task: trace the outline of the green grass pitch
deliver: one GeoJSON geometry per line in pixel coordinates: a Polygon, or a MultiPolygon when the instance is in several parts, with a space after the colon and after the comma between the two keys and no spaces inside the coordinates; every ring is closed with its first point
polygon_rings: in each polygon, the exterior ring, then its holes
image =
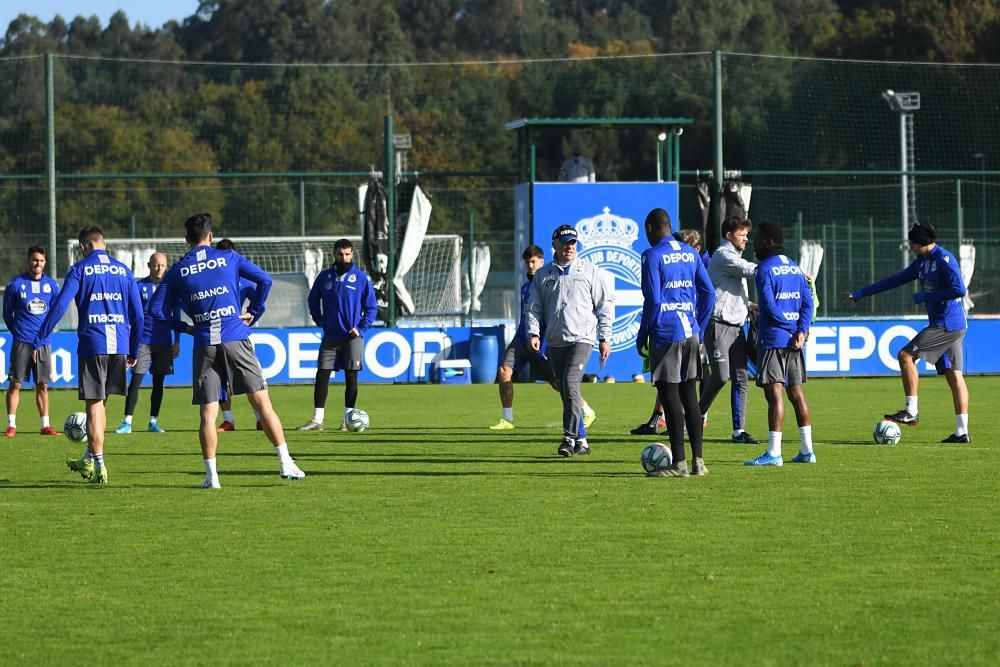
{"type": "MultiPolygon", "coordinates": [[[[937,444],[954,429],[950,397],[943,378],[922,380],[919,427],[905,428],[900,446],[875,446],[869,432],[882,413],[902,406],[899,379],[811,380],[805,389],[812,409],[818,465],[753,470],[740,465],[764,448],[729,443],[728,396],[722,395],[707,428],[705,479],[646,479],[638,457],[648,439],[626,433],[649,414],[654,395],[648,384],[584,386],[584,395],[600,414],[591,430],[592,456],[562,460],[554,455],[560,434],[558,397],[547,385],[516,386],[516,431],[490,432],[500,413],[495,386],[361,386],[359,406],[371,413],[372,429],[362,434],[293,431],[311,416],[312,387],[274,387],[272,395],[305,481],[282,481],[269,443],[256,431],[246,401],[237,396],[237,432],[220,434],[220,491],[198,490],[203,473],[189,389],[168,390],[161,420],[168,434],[107,435],[108,487],[92,488],[64,468],[64,460],[82,450],[67,440],[37,436],[32,392],[22,394],[18,437],[0,442],[0,658],[4,664],[591,664],[837,665],[994,664],[1000,662],[1000,554],[996,447],[1000,378],[971,377],[971,446],[937,444]]],[[[766,436],[765,407],[761,391],[752,388],[748,430],[766,436]]],[[[56,391],[52,399],[55,425],[81,405],[72,391],[56,391]]],[[[786,462],[797,450],[798,438],[790,408],[785,431],[786,462]]],[[[342,384],[331,389],[327,423],[339,422],[342,384]]],[[[109,429],[118,424],[123,401],[117,396],[109,404],[109,429]]],[[[136,422],[144,428],[149,393],[143,393],[136,422]]]]}

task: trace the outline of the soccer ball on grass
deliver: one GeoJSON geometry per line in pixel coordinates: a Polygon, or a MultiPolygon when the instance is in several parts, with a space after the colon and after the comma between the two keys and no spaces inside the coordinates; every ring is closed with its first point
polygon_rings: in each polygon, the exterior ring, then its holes
{"type": "Polygon", "coordinates": [[[74,442],[81,442],[87,440],[87,417],[85,412],[76,412],[71,414],[65,419],[63,427],[63,432],[68,439],[74,442]]]}
{"type": "Polygon", "coordinates": [[[647,472],[653,472],[669,468],[673,463],[671,451],[669,447],[661,443],[652,443],[643,449],[641,456],[641,461],[643,469],[647,472]]]}
{"type": "Polygon", "coordinates": [[[872,433],[874,441],[879,444],[884,444],[895,445],[901,440],[901,432],[900,428],[895,422],[884,420],[877,423],[874,428],[872,433]]]}
{"type": "Polygon", "coordinates": [[[345,421],[348,431],[353,432],[362,432],[368,429],[370,424],[369,415],[364,411],[360,409],[352,409],[347,415],[345,421]]]}

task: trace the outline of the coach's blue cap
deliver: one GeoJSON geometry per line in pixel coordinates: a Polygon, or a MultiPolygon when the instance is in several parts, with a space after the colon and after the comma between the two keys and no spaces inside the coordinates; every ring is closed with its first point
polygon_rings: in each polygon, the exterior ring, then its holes
{"type": "Polygon", "coordinates": [[[553,232],[552,238],[553,242],[557,240],[561,243],[577,242],[577,231],[570,225],[565,224],[560,226],[553,232]]]}

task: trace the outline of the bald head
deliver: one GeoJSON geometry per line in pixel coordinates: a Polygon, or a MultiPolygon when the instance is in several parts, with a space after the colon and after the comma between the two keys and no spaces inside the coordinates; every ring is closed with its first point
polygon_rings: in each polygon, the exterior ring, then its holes
{"type": "Polygon", "coordinates": [[[165,254],[161,252],[154,252],[150,257],[148,262],[149,274],[150,279],[155,283],[159,283],[162,279],[167,269],[167,258],[165,254]]]}

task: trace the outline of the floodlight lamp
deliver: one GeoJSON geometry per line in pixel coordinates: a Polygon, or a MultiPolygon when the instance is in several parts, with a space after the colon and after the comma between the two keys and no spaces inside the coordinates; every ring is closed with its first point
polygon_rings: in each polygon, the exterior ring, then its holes
{"type": "Polygon", "coordinates": [[[657,136],[657,140],[661,142],[665,141],[667,138],[667,133],[663,131],[661,131],[657,136]]]}

